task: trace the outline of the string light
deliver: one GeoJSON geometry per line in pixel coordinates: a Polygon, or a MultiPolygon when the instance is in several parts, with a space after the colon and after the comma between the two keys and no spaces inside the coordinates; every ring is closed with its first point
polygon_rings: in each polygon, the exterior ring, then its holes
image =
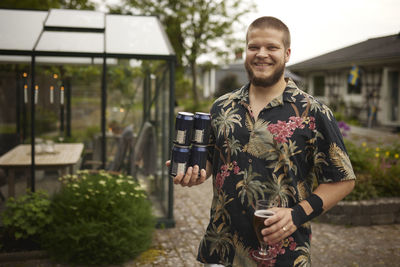
{"type": "Polygon", "coordinates": [[[26,83],[24,86],[24,103],[27,104],[28,102],[28,86],[26,83]]]}
{"type": "Polygon", "coordinates": [[[38,85],[35,85],[35,89],[34,102],[36,105],[38,103],[38,99],[39,87],[38,85]]]}
{"type": "Polygon", "coordinates": [[[60,104],[63,105],[64,103],[64,86],[61,86],[60,91],[61,89],[60,94],[60,104]]]}
{"type": "Polygon", "coordinates": [[[50,86],[50,103],[53,104],[54,100],[54,86],[50,86]]]}

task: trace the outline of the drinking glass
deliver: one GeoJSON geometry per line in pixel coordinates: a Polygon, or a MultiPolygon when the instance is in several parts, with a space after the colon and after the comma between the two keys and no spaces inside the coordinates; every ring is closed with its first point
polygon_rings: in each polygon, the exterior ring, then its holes
{"type": "Polygon", "coordinates": [[[273,257],[269,251],[268,252],[268,247],[267,243],[263,240],[263,235],[261,234],[261,230],[265,228],[265,226],[264,221],[275,214],[273,211],[267,210],[272,207],[271,206],[268,200],[257,200],[256,203],[255,211],[253,219],[253,223],[256,235],[260,245],[259,249],[252,252],[252,256],[257,259],[260,260],[271,260],[273,257]]]}

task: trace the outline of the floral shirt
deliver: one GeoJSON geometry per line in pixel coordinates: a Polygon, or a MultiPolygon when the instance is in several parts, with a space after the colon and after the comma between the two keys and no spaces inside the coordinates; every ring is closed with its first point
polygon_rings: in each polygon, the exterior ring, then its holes
{"type": "Polygon", "coordinates": [[[348,156],[344,146],[342,136],[332,113],[329,108],[298,88],[290,78],[282,95],[272,100],[260,113],[257,119],[253,117],[249,102],[249,84],[217,99],[211,108],[212,126],[209,149],[209,160],[213,166],[213,197],[209,224],[199,247],[198,260],[204,263],[218,263],[227,266],[310,266],[310,250],[311,228],[309,222],[303,225],[289,237],[270,249],[276,257],[269,263],[258,263],[251,255],[259,246],[252,224],[255,204],[257,199],[268,199],[272,206],[291,207],[311,195],[314,181],[318,183],[328,183],[356,179],[348,156]]]}

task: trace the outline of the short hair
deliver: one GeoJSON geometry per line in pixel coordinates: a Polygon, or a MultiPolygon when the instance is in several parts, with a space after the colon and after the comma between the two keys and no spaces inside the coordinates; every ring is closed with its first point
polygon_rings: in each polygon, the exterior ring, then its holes
{"type": "Polygon", "coordinates": [[[290,32],[287,26],[280,20],[274,17],[270,16],[264,16],[258,18],[251,23],[248,28],[246,35],[246,44],[248,41],[248,37],[249,31],[255,28],[271,28],[280,31],[284,33],[283,39],[283,43],[285,47],[286,48],[290,48],[291,41],[290,32]]]}

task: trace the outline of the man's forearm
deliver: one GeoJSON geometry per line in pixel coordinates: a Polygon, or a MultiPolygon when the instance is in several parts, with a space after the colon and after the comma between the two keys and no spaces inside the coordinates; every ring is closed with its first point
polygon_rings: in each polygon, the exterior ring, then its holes
{"type": "MultiPolygon", "coordinates": [[[[355,183],[353,179],[348,181],[344,181],[333,183],[320,184],[314,191],[313,193],[320,197],[322,201],[323,205],[323,211],[325,212],[330,209],[346,196],[353,190],[355,183]]],[[[300,204],[303,208],[306,214],[308,215],[312,213],[313,209],[307,201],[303,200],[300,204]]]]}

